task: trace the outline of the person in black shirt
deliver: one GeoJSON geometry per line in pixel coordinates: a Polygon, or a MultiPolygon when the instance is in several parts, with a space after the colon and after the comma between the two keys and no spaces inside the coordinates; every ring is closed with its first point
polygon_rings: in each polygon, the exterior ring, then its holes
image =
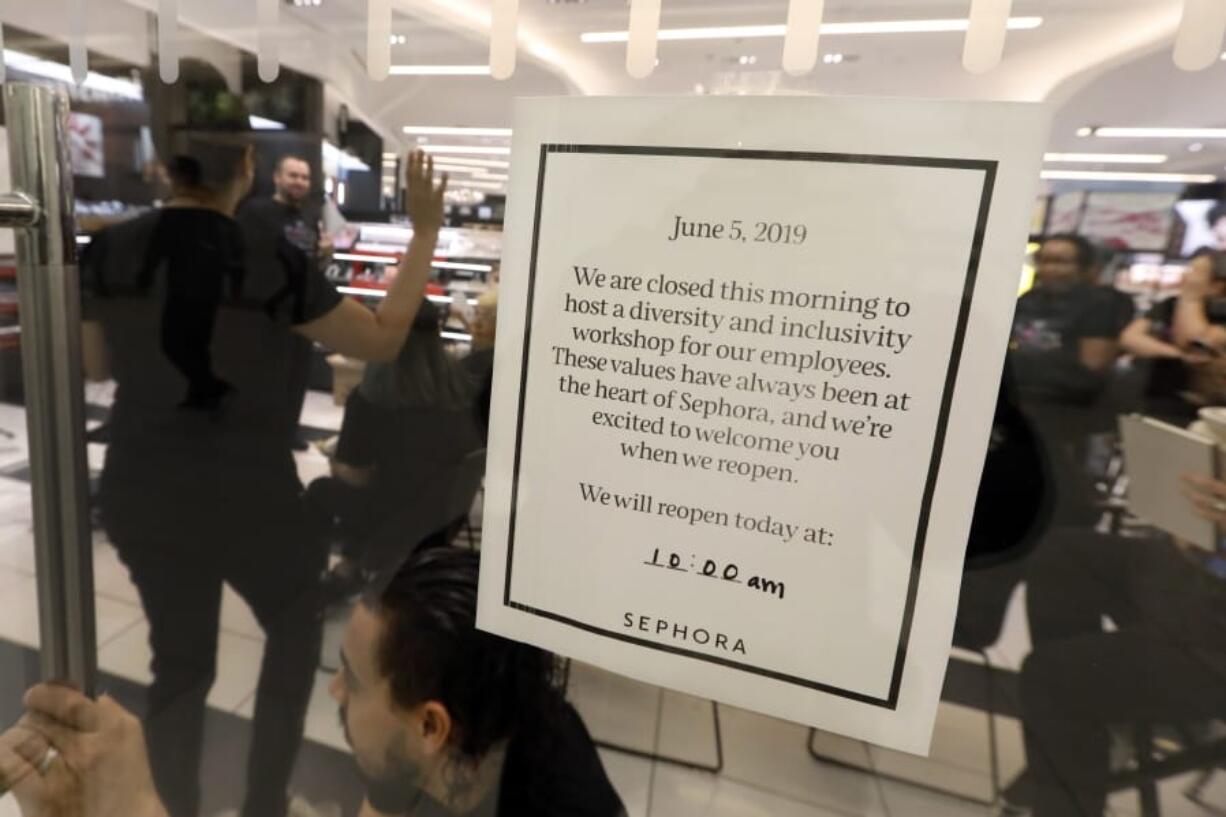
{"type": "Polygon", "coordinates": [[[1099,393],[1118,354],[1118,336],[1131,317],[1124,318],[1114,297],[1103,288],[1089,284],[1087,278],[1095,258],[1093,246],[1079,235],[1049,237],[1038,250],[1035,286],[1020,298],[1016,309],[1010,346],[1021,400],[1025,402],[1070,405],[1089,405],[1099,393]]]}
{"type": "Polygon", "coordinates": [[[83,261],[83,359],[87,378],[117,381],[109,444],[98,495],[104,526],[140,593],[150,626],[153,677],[146,725],[155,781],[173,817],[194,817],[198,811],[205,702],[215,676],[222,585],[227,582],[247,601],[267,636],[256,700],[244,817],[283,817],[288,806],[286,789],[301,736],[319,650],[318,579],[326,558],[320,536],[306,520],[292,448],[297,421],[288,398],[294,383],[294,361],[304,337],[355,358],[390,361],[400,352],[421,301],[442,220],[443,184],[433,185],[433,161],[416,152],[408,160],[409,213],[416,230],[395,280],[376,312],[338,294],[301,249],[284,242],[273,265],[247,266],[243,235],[232,214],[252,184],[253,152],[243,133],[176,132],[169,169],[175,189],[166,207],[98,234],[83,261]]]}
{"type": "Polygon", "coordinates": [[[244,232],[252,259],[264,263],[275,261],[280,243],[286,242],[307,254],[313,263],[322,267],[330,259],[333,249],[330,235],[322,229],[320,213],[310,202],[312,175],[310,163],[304,158],[294,155],[280,157],[273,176],[274,196],[266,199],[249,198],[238,210],[236,218],[244,232]]]}
{"type": "MultiPolygon", "coordinates": [[[[372,589],[350,618],[341,649],[341,668],[330,687],[367,793],[361,817],[385,815],[470,815],[474,817],[625,817],[625,808],[606,774],[587,728],[556,686],[555,657],[538,649],[480,631],[476,626],[479,555],[458,549],[438,548],[416,552],[382,588],[372,589]]],[[[96,703],[67,688],[43,685],[33,688],[24,699],[31,714],[0,736],[0,789],[14,789],[26,817],[46,817],[39,804],[85,796],[91,817],[167,817],[153,790],[145,747],[134,719],[106,696],[96,703]],[[38,767],[52,744],[73,774],[39,774],[38,767]]]]}
{"type": "Polygon", "coordinates": [[[1088,283],[1096,257],[1093,245],[1078,235],[1057,235],[1044,241],[1037,255],[1036,286],[1018,300],[1009,349],[1009,360],[1021,408],[1039,435],[1052,462],[1059,486],[1057,514],[1066,522],[1089,522],[1091,495],[1083,464],[1087,436],[1101,430],[1107,420],[1099,403],[1108,386],[1119,348],[1118,337],[1132,316],[1124,314],[1112,290],[1088,283]]]}
{"type": "MultiPolygon", "coordinates": [[[[323,229],[319,214],[309,203],[312,179],[310,163],[304,158],[292,154],[279,158],[273,178],[275,194],[269,199],[248,199],[238,210],[236,218],[243,232],[247,253],[247,266],[251,268],[277,267],[281,254],[296,248],[307,256],[308,265],[324,269],[331,258],[333,247],[330,235],[323,229]]],[[[305,338],[296,343],[291,362],[292,366],[289,396],[291,411],[296,418],[301,416],[308,384],[311,360],[311,345],[305,338]]],[[[307,450],[307,444],[295,431],[294,450],[307,450]]]]}

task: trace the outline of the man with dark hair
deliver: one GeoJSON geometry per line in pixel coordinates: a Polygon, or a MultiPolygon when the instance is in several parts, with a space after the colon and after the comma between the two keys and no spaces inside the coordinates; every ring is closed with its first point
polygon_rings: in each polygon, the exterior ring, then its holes
{"type": "Polygon", "coordinates": [[[1103,427],[1105,414],[1097,405],[1107,386],[1119,351],[1119,336],[1133,316],[1122,311],[1113,290],[1090,284],[1089,277],[1098,257],[1093,245],[1080,235],[1063,234],[1047,237],[1036,255],[1036,286],[1018,300],[1010,346],[1010,359],[1021,406],[1041,436],[1063,485],[1058,494],[1063,521],[1084,522],[1089,498],[1081,464],[1081,449],[1087,436],[1103,427]]]}
{"type": "Polygon", "coordinates": [[[612,817],[625,813],[579,716],[562,698],[555,682],[555,659],[547,652],[476,630],[478,556],[458,549],[436,548],[416,552],[383,589],[369,594],[352,615],[341,649],[342,670],[330,688],[340,707],[345,731],[369,787],[366,814],[446,814],[531,815],[535,817],[612,817]]]}
{"type": "MultiPolygon", "coordinates": [[[[299,264],[304,262],[309,266],[300,273],[300,279],[306,280],[308,268],[312,274],[328,264],[333,250],[331,238],[323,229],[319,211],[309,201],[312,184],[311,162],[300,156],[288,153],[278,160],[273,176],[275,194],[269,199],[248,199],[235,216],[243,231],[248,266],[255,268],[283,265],[288,258],[299,264]]],[[[304,405],[311,364],[311,345],[301,342],[292,360],[291,385],[288,409],[297,423],[304,405]]],[[[304,451],[309,446],[299,434],[294,443],[295,450],[304,451]]]]}
{"type": "MultiPolygon", "coordinates": [[[[341,649],[342,669],[330,687],[368,793],[360,817],[387,815],[469,815],[479,817],[624,817],[626,811],[608,778],[584,724],[558,690],[553,655],[476,629],[478,555],[450,547],[418,550],[382,588],[369,592],[350,618],[341,649]]],[[[42,685],[31,690],[25,701],[30,714],[0,738],[0,790],[13,789],[26,817],[51,817],[49,804],[81,797],[94,807],[90,817],[165,817],[148,773],[146,753],[137,722],[105,696],[96,703],[67,688],[42,685]]]]}
{"type": "Polygon", "coordinates": [[[267,199],[251,199],[240,208],[239,215],[245,229],[251,228],[260,232],[253,236],[261,246],[257,249],[268,253],[268,242],[283,239],[307,254],[318,263],[327,261],[332,249],[330,239],[320,228],[318,208],[311,206],[312,170],[310,162],[301,156],[287,154],[278,160],[273,175],[274,195],[267,199]]]}

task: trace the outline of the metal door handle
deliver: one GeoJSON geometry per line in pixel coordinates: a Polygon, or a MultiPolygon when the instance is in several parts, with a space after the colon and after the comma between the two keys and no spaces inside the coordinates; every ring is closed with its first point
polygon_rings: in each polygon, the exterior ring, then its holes
{"type": "Polygon", "coordinates": [[[0,227],[15,227],[21,345],[29,450],[39,606],[42,679],[68,682],[92,695],[97,675],[94,598],[81,357],[81,341],[71,164],[67,144],[68,97],[62,92],[26,83],[4,84],[5,117],[10,141],[10,164],[14,192],[0,195],[0,227]]]}

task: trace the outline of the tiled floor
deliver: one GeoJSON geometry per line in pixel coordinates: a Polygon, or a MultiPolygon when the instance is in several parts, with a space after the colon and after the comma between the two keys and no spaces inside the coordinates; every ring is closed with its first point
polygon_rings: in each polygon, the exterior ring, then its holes
{"type": "MultiPolygon", "coordinates": [[[[727,706],[718,707],[725,766],[719,775],[602,748],[601,756],[632,817],[861,817],[990,817],[991,808],[894,779],[900,778],[985,796],[991,789],[986,747],[986,722],[981,712],[954,705],[942,705],[931,758],[926,760],[873,749],[859,743],[822,734],[818,746],[827,757],[887,773],[881,777],[809,756],[808,728],[727,706]]],[[[577,664],[571,668],[569,693],[597,740],[705,765],[717,760],[712,704],[577,664]]],[[[147,626],[138,596],[115,552],[99,533],[94,546],[99,658],[103,670],[138,683],[149,682],[147,626]]],[[[0,639],[35,647],[38,641],[28,484],[0,476],[0,639]]],[[[224,598],[218,679],[208,699],[213,708],[250,718],[264,636],[244,602],[228,588],[224,598]]],[[[345,743],[327,687],[329,675],[321,670],[317,678],[306,726],[307,740],[344,750],[345,743]]],[[[1003,638],[989,653],[997,666],[1016,669],[1030,646],[1024,617],[1024,591],[1019,590],[1012,602],[1003,638]]],[[[1014,719],[998,718],[998,740],[1002,777],[1007,781],[1024,766],[1019,725],[1014,719]]],[[[316,428],[337,428],[341,413],[327,394],[311,393],[303,421],[316,428]]],[[[1199,817],[1205,813],[1182,796],[1187,779],[1166,784],[1161,791],[1165,817],[1199,817]]],[[[326,473],[327,462],[316,450],[297,455],[304,480],[326,473]]],[[[0,440],[0,470],[24,458],[24,444],[19,440],[0,440]]],[[[1136,814],[1136,796],[1122,795],[1111,801],[1114,815],[1136,814]]],[[[10,431],[24,428],[24,420],[0,409],[0,426],[10,431]]],[[[1226,803],[1226,774],[1210,788],[1209,800],[1226,803]]],[[[11,801],[0,800],[0,817],[16,814],[11,801]]],[[[101,446],[91,446],[91,465],[101,466],[101,446]]],[[[107,394],[93,391],[91,401],[104,402],[107,394]]]]}

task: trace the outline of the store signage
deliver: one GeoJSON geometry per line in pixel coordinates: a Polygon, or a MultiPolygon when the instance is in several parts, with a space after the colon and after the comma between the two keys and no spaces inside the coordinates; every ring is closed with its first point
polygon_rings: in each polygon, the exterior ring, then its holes
{"type": "Polygon", "coordinates": [[[73,174],[77,176],[102,179],[105,175],[105,158],[103,138],[103,126],[101,118],[95,115],[76,112],[69,114],[68,129],[68,142],[73,174]]]}
{"type": "Polygon", "coordinates": [[[645,681],[913,752],[927,751],[949,653],[967,536],[994,408],[1048,122],[1045,109],[1031,105],[767,97],[741,98],[527,100],[517,107],[501,294],[486,501],[479,626],[645,681]]]}

